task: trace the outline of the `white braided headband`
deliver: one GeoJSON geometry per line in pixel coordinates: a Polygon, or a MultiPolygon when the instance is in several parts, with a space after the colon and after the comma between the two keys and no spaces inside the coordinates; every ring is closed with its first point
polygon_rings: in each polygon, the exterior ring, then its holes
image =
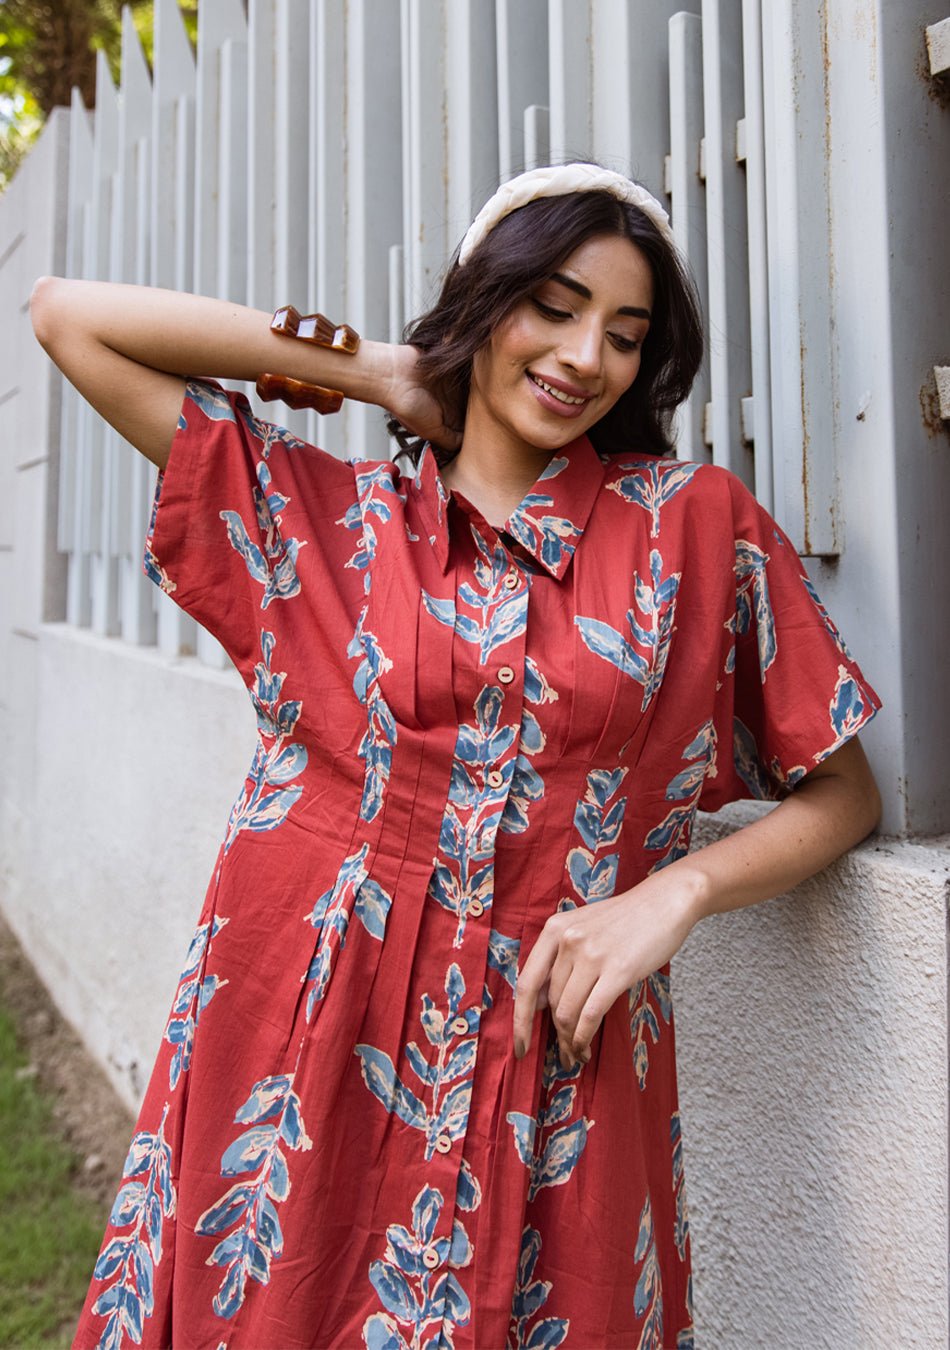
{"type": "Polygon", "coordinates": [[[503,184],[481,209],[463,239],[458,258],[459,266],[464,265],[478,245],[505,216],[534,199],[590,191],[606,191],[622,201],[635,205],[649,217],[670,243],[674,243],[668,215],[658,200],[642,187],[620,174],[592,164],[572,163],[567,165],[537,168],[521,174],[503,184]]]}

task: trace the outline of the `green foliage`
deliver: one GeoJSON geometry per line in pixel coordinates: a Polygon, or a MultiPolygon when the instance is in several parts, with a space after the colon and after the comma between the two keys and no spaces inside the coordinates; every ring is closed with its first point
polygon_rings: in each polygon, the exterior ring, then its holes
{"type": "Polygon", "coordinates": [[[0,1346],[46,1350],[70,1344],[66,1328],[74,1328],[96,1256],[105,1220],[93,1202],[76,1196],[70,1184],[77,1162],[57,1137],[49,1103],[37,1090],[31,1077],[22,1072],[26,1061],[18,1049],[12,1020],[0,1009],[0,1263],[0,1346]]]}
{"type": "MultiPolygon", "coordinates": [[[[87,107],[94,106],[97,53],[102,50],[108,61],[113,80],[119,81],[121,56],[122,0],[0,0],[0,192],[30,149],[52,107],[70,105],[72,88],[77,87],[87,107]]],[[[151,62],[154,19],[154,0],[129,0],[132,17],[147,57],[151,62]]],[[[193,43],[197,32],[197,0],[178,0],[183,19],[193,43]]]]}

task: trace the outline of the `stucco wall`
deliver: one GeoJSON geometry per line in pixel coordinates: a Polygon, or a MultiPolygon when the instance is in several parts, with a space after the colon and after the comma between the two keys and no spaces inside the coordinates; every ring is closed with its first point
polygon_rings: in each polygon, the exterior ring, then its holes
{"type": "MultiPolygon", "coordinates": [[[[687,1183],[692,1229],[699,1350],[880,1350],[884,1346],[931,1347],[947,1345],[947,903],[950,886],[950,855],[946,839],[917,843],[874,838],[791,894],[753,910],[707,920],[694,931],[674,963],[673,981],[687,1183]]],[[[701,843],[745,820],[756,807],[737,806],[700,826],[701,843]]]]}

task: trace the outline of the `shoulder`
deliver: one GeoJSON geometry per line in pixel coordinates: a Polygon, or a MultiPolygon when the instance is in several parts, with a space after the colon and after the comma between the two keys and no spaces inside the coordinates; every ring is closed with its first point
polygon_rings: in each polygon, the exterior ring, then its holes
{"type": "Polygon", "coordinates": [[[747,523],[772,526],[771,518],[749,490],[735,474],[719,466],[676,459],[640,456],[620,456],[606,460],[602,492],[655,513],[667,507],[663,514],[681,518],[687,515],[713,531],[734,525],[740,529],[747,523]]]}

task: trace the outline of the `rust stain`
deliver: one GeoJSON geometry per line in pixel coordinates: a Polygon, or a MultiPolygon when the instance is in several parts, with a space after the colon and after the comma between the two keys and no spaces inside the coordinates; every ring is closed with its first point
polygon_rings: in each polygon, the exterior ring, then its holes
{"type": "Polygon", "coordinates": [[[929,50],[925,29],[921,28],[920,42],[915,63],[915,75],[924,83],[929,99],[943,110],[950,110],[950,73],[935,75],[931,73],[929,50]]]}
{"type": "Polygon", "coordinates": [[[950,441],[950,422],[941,418],[939,398],[935,379],[932,369],[928,374],[927,379],[920,389],[919,394],[923,426],[929,438],[933,440],[943,437],[950,441]]]}

